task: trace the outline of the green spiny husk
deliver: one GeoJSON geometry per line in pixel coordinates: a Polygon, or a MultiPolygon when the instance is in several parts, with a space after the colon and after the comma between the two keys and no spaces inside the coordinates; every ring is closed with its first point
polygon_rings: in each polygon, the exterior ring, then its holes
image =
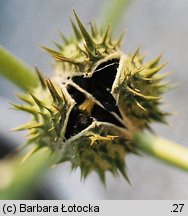
{"type": "Polygon", "coordinates": [[[23,110],[33,115],[32,120],[28,123],[17,128],[17,130],[28,130],[28,143],[35,143],[40,147],[45,146],[49,146],[61,155],[61,162],[69,160],[72,164],[72,168],[80,167],[81,173],[84,178],[93,170],[97,172],[104,183],[105,180],[105,172],[109,171],[116,175],[120,173],[128,180],[126,172],[125,159],[126,154],[131,152],[136,153],[135,144],[130,140],[134,131],[149,128],[152,121],[165,122],[166,113],[160,111],[161,97],[167,86],[162,84],[163,76],[157,74],[165,65],[160,63],[160,57],[148,62],[144,62],[143,54],[138,50],[132,55],[125,54],[119,49],[122,36],[116,40],[112,40],[110,26],[103,32],[99,31],[95,26],[91,25],[91,33],[90,35],[79,19],[75,12],[74,12],[78,27],[71,21],[74,32],[74,36],[68,39],[61,34],[64,44],[53,42],[59,50],[43,47],[55,59],[55,75],[50,79],[44,79],[38,69],[36,69],[41,85],[36,88],[30,93],[18,96],[26,103],[23,105],[14,105],[15,109],[23,110]],[[101,80],[97,78],[93,84],[92,78],[101,73],[101,80]],[[112,84],[105,83],[105,79],[109,79],[112,84]],[[107,75],[102,78],[104,71],[107,71],[107,75]],[[116,74],[111,81],[111,73],[116,74]],[[94,85],[96,88],[91,89],[90,85],[94,85]],[[99,99],[104,92],[103,100],[99,99]],[[79,100],[81,96],[85,99],[83,101],[79,100]],[[108,109],[109,104],[113,109],[108,109]],[[75,129],[74,133],[69,128],[75,129]],[[98,91],[97,96],[94,94],[98,91]]]}

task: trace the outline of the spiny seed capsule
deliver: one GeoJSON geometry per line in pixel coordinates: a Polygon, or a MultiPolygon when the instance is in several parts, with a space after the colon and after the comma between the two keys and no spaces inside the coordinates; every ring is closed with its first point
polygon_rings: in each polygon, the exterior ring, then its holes
{"type": "Polygon", "coordinates": [[[110,171],[115,175],[121,173],[128,180],[126,172],[125,161],[125,153],[136,152],[135,145],[131,142],[131,137],[134,131],[150,128],[150,122],[155,121],[164,122],[165,113],[159,109],[161,95],[166,89],[166,85],[160,82],[166,76],[157,74],[165,65],[160,63],[160,57],[148,62],[144,62],[144,57],[138,50],[132,55],[124,54],[119,48],[122,37],[117,40],[112,40],[110,25],[103,34],[95,26],[91,25],[91,34],[88,33],[75,12],[74,12],[78,27],[71,21],[75,36],[68,39],[61,35],[64,42],[63,44],[55,43],[58,49],[43,48],[55,59],[55,73],[53,77],[44,79],[40,72],[36,68],[40,81],[40,85],[29,94],[19,96],[27,104],[21,105],[15,105],[15,108],[31,113],[34,116],[30,122],[18,128],[18,130],[28,130],[28,143],[35,143],[40,147],[45,146],[49,146],[61,155],[61,162],[66,161],[70,161],[73,168],[80,167],[83,178],[85,177],[93,170],[97,172],[104,183],[105,178],[105,171],[110,171]]]}

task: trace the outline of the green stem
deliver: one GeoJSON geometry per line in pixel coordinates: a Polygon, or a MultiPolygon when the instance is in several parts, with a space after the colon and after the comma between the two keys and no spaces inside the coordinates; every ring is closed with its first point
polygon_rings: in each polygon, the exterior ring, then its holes
{"type": "Polygon", "coordinates": [[[23,162],[23,159],[20,160],[19,156],[17,156],[11,160],[10,159],[4,162],[4,166],[0,163],[1,174],[4,173],[4,178],[1,179],[0,184],[0,200],[5,199],[9,200],[10,199],[24,199],[31,195],[34,188],[35,184],[41,175],[45,173],[49,167],[57,163],[59,159],[59,155],[58,155],[49,148],[47,147],[43,147],[35,152],[26,159],[23,162]],[[5,181],[5,185],[2,189],[1,187],[2,181],[5,181]],[[6,182],[8,182],[8,185],[6,185],[6,182]]]}
{"type": "Polygon", "coordinates": [[[29,90],[37,86],[38,82],[38,78],[36,74],[26,65],[20,60],[14,56],[4,48],[1,45],[0,48],[0,74],[9,80],[20,88],[24,90],[29,90]]]}
{"type": "Polygon", "coordinates": [[[141,151],[150,155],[167,163],[184,170],[188,171],[188,148],[185,147],[177,144],[173,142],[157,136],[145,134],[146,133],[136,133],[133,139],[136,144],[137,148],[141,151]]]}
{"type": "Polygon", "coordinates": [[[110,0],[112,1],[107,1],[107,4],[105,4],[105,9],[103,9],[102,14],[103,12],[102,16],[104,16],[100,19],[103,20],[102,25],[104,27],[110,24],[112,25],[114,32],[116,28],[117,30],[118,25],[122,18],[128,8],[129,4],[130,4],[131,0],[110,0]]]}

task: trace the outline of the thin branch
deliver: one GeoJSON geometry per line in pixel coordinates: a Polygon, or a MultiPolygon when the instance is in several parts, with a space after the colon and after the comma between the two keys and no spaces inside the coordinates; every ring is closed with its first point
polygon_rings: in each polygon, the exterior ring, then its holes
{"type": "Polygon", "coordinates": [[[13,199],[23,199],[25,198],[32,193],[32,189],[35,185],[37,181],[45,172],[49,167],[58,162],[58,155],[47,147],[43,147],[32,154],[28,159],[24,161],[18,155],[11,159],[8,159],[0,162],[1,176],[4,172],[4,176],[5,177],[0,180],[0,200],[4,199],[8,200],[13,199]]]}
{"type": "Polygon", "coordinates": [[[130,3],[131,3],[131,0],[110,0],[112,1],[107,1],[107,2],[104,6],[102,13],[103,13],[101,17],[102,23],[102,27],[109,26],[107,25],[111,24],[114,31],[116,30],[119,25],[121,20],[125,14],[128,8],[130,3]]]}
{"type": "Polygon", "coordinates": [[[20,88],[24,90],[30,90],[35,87],[37,86],[39,80],[38,79],[37,75],[23,62],[14,56],[4,48],[1,45],[0,47],[0,74],[20,88]]]}
{"type": "Polygon", "coordinates": [[[149,134],[149,135],[145,133],[139,132],[141,133],[136,133],[133,139],[133,140],[136,144],[136,146],[140,151],[148,154],[169,164],[184,170],[188,171],[188,148],[185,147],[163,138],[149,134]]]}

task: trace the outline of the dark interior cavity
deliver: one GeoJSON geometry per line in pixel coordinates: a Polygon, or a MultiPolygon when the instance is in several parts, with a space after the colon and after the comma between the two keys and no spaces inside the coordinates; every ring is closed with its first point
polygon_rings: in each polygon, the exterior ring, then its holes
{"type": "Polygon", "coordinates": [[[121,116],[119,112],[117,105],[116,107],[116,102],[110,92],[116,75],[119,62],[118,58],[107,62],[103,63],[97,68],[92,77],[76,76],[72,78],[75,83],[85,90],[98,100],[104,107],[103,108],[96,104],[92,107],[91,113],[88,113],[79,109],[79,106],[85,101],[86,97],[84,94],[74,87],[70,85],[67,86],[67,89],[72,98],[76,101],[76,103],[70,114],[66,130],[65,137],[67,139],[77,134],[89,126],[92,122],[94,117],[97,121],[108,122],[114,124],[120,127],[124,127],[120,121],[118,121],[116,117],[110,112],[114,112],[120,116],[121,116]]]}
{"type": "Polygon", "coordinates": [[[118,59],[114,59],[103,63],[98,67],[97,66],[96,70],[92,76],[93,77],[86,78],[88,77],[85,78],[81,76],[77,76],[73,77],[73,81],[88,92],[98,100],[108,111],[112,111],[117,113],[119,115],[119,111],[116,105],[115,99],[113,97],[110,92],[113,82],[114,82],[117,71],[117,69],[119,65],[119,61],[118,59]]]}
{"type": "Polygon", "coordinates": [[[77,104],[75,105],[79,105],[82,104],[85,100],[86,98],[84,94],[76,89],[76,88],[70,85],[68,85],[67,88],[68,93],[70,94],[72,98],[76,101],[77,104]]]}
{"type": "Polygon", "coordinates": [[[116,125],[120,127],[122,127],[125,125],[122,125],[120,121],[118,121],[116,117],[106,110],[99,106],[100,105],[95,104],[94,106],[91,114],[92,116],[93,117],[99,121],[106,122],[108,122],[116,125]]]}
{"type": "Polygon", "coordinates": [[[86,113],[82,112],[77,108],[79,107],[75,105],[75,106],[72,110],[70,114],[66,130],[65,137],[67,139],[77,134],[86,128],[92,123],[93,119],[92,117],[86,115],[86,113]]]}

